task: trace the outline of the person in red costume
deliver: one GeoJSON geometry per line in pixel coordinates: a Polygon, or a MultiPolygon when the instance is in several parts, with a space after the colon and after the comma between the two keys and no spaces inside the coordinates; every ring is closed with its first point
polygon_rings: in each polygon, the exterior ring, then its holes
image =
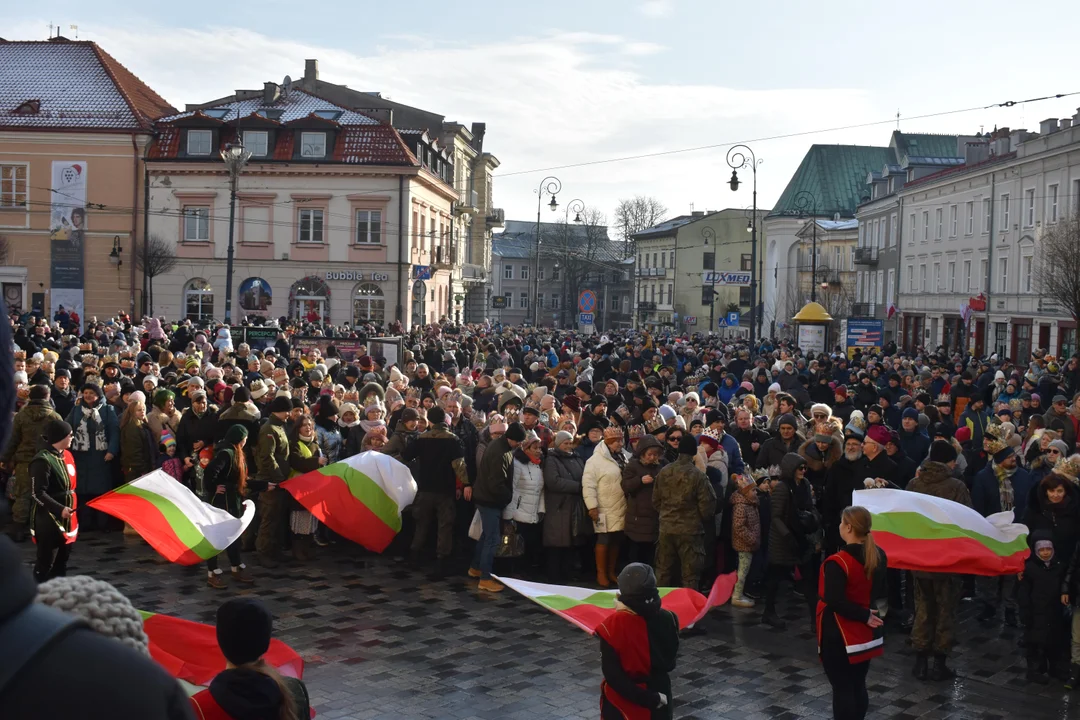
{"type": "Polygon", "coordinates": [[[871,515],[864,507],[846,507],[842,514],[839,530],[843,543],[842,547],[822,563],[819,576],[819,598],[816,612],[819,655],[833,690],[833,717],[842,720],[862,720],[866,715],[869,703],[866,679],[870,660],[883,654],[882,619],[874,608],[876,601],[888,597],[885,582],[886,556],[876,545],[871,534],[871,515]]]}
{"type": "Polygon", "coordinates": [[[601,686],[601,720],[660,720],[674,717],[670,673],[675,667],[679,644],[678,618],[670,611],[662,609],[654,572],[650,566],[640,563],[630,563],[618,576],[617,612],[602,623],[595,634],[600,638],[603,679],[601,686]]]}

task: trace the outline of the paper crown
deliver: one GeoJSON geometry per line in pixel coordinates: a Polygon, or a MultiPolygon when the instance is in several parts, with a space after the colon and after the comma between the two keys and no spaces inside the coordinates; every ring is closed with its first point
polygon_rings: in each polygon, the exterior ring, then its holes
{"type": "Polygon", "coordinates": [[[644,425],[636,424],[629,427],[629,436],[632,441],[640,438],[646,434],[646,429],[644,425]]]}
{"type": "Polygon", "coordinates": [[[650,433],[663,426],[666,423],[661,415],[657,414],[650,420],[646,421],[645,428],[650,433]]]}
{"type": "Polygon", "coordinates": [[[420,389],[415,387],[409,387],[406,391],[406,398],[410,398],[419,399],[421,395],[420,389]]]}
{"type": "Polygon", "coordinates": [[[1071,481],[1072,483],[1077,484],[1080,480],[1080,455],[1075,455],[1060,458],[1054,466],[1052,472],[1071,481]]]}
{"type": "Polygon", "coordinates": [[[605,441],[624,438],[623,430],[619,427],[615,425],[606,427],[603,433],[603,438],[605,441]]]}

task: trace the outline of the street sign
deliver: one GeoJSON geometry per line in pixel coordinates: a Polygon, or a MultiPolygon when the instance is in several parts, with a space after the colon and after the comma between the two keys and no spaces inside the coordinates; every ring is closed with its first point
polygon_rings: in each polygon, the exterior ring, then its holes
{"type": "Polygon", "coordinates": [[[593,313],[583,313],[585,312],[579,314],[579,320],[580,324],[586,325],[590,325],[594,323],[594,317],[593,313]]]}
{"type": "Polygon", "coordinates": [[[696,325],[697,323],[697,317],[695,316],[687,316],[685,319],[685,323],[688,325],[696,325]]]}
{"type": "Polygon", "coordinates": [[[413,279],[424,280],[431,280],[431,266],[423,265],[418,265],[413,268],[414,272],[413,279]]]}
{"type": "Polygon", "coordinates": [[[722,328],[727,327],[738,327],[740,315],[738,312],[730,312],[718,319],[718,327],[722,328]]]}
{"type": "Polygon", "coordinates": [[[596,292],[590,290],[582,290],[579,294],[579,300],[578,304],[579,312],[584,313],[591,313],[595,310],[597,302],[596,292]]]}
{"type": "Polygon", "coordinates": [[[751,283],[751,273],[738,271],[705,271],[702,275],[703,285],[707,286],[711,285],[730,286],[749,286],[751,283]]]}

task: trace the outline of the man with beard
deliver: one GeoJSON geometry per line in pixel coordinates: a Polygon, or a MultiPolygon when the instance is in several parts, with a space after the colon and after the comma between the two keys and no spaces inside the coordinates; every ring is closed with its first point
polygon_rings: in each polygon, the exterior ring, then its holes
{"type": "Polygon", "coordinates": [[[55,371],[55,377],[51,394],[52,401],[57,414],[66,419],[70,414],[75,405],[76,399],[75,395],[71,388],[71,376],[70,371],[64,368],[60,368],[55,371]]]}
{"type": "Polygon", "coordinates": [[[825,540],[824,555],[830,555],[843,545],[839,533],[839,525],[843,510],[852,504],[852,493],[856,490],[864,489],[864,480],[868,475],[867,462],[863,454],[863,440],[855,433],[848,433],[845,438],[842,456],[834,462],[827,472],[824,493],[821,503],[822,521],[825,531],[825,540]]]}
{"type": "Polygon", "coordinates": [[[753,426],[751,413],[743,407],[736,412],[736,427],[730,435],[734,438],[739,445],[741,455],[746,466],[753,468],[759,467],[757,460],[759,448],[770,438],[767,432],[753,426]]]}
{"type": "Polygon", "coordinates": [[[905,454],[917,463],[921,463],[926,457],[929,451],[930,439],[920,426],[919,418],[920,412],[914,407],[910,406],[903,411],[902,418],[902,428],[898,434],[898,438],[905,454]]]}
{"type": "Polygon", "coordinates": [[[811,432],[815,433],[799,447],[798,452],[807,462],[807,471],[805,477],[810,483],[814,493],[816,506],[820,509],[828,474],[833,465],[843,456],[843,448],[838,437],[831,432],[832,428],[827,422],[816,424],[811,432]]]}
{"type": "Polygon", "coordinates": [[[885,450],[890,438],[889,430],[882,426],[875,426],[868,429],[866,437],[863,443],[863,452],[867,462],[867,477],[884,480],[889,483],[897,485],[896,478],[898,470],[897,466],[888,456],[885,450]]]}
{"type": "Polygon", "coordinates": [[[899,435],[896,431],[890,431],[889,436],[889,441],[886,446],[886,451],[888,456],[897,466],[897,471],[895,476],[896,484],[902,488],[905,488],[910,480],[915,477],[918,465],[914,460],[906,455],[901,445],[899,435]]]}
{"type": "Polygon", "coordinates": [[[587,435],[591,428],[596,427],[603,429],[607,427],[609,423],[607,416],[607,402],[604,397],[599,395],[589,400],[589,409],[583,412],[581,422],[578,429],[579,435],[587,435]]]}

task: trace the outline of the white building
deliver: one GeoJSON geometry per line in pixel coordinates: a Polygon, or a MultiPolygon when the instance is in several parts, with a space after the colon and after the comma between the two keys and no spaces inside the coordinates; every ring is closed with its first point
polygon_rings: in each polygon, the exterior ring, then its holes
{"type": "Polygon", "coordinates": [[[246,315],[316,318],[336,324],[400,320],[407,326],[451,316],[455,305],[451,290],[453,204],[459,199],[454,189],[453,154],[436,142],[413,137],[408,144],[393,126],[310,93],[266,83],[262,91],[248,91],[162,119],[147,161],[149,178],[147,222],[149,233],[176,245],[177,268],[153,280],[154,313],[168,317],[182,316],[203,321],[225,317],[226,261],[229,243],[230,186],[219,151],[240,137],[252,156],[238,180],[234,229],[235,260],[231,279],[233,323],[246,315]]]}
{"type": "Polygon", "coordinates": [[[1024,364],[1035,348],[1047,348],[1052,354],[1068,356],[1077,351],[1076,322],[1050,298],[1041,298],[1035,277],[1041,234],[1070,214],[1080,212],[1080,117],[1080,111],[1073,118],[1044,120],[1038,134],[1002,129],[973,144],[965,165],[941,171],[905,185],[899,196],[903,228],[899,311],[903,312],[901,344],[905,347],[951,345],[950,340],[965,331],[977,356],[996,351],[1024,364]],[[973,309],[966,326],[961,317],[973,309]]]}

